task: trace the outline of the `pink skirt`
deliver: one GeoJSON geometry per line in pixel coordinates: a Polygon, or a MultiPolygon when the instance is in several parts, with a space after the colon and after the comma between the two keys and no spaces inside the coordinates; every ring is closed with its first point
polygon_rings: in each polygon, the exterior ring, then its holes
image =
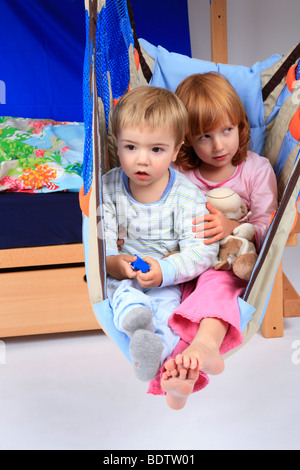
{"type": "MultiPolygon", "coordinates": [[[[235,276],[232,271],[219,271],[211,269],[201,274],[198,279],[189,282],[183,285],[182,290],[182,301],[169,320],[169,325],[181,338],[171,357],[175,358],[178,353],[182,353],[193,340],[199,328],[200,322],[205,318],[217,318],[223,320],[229,324],[228,330],[220,349],[221,355],[226,353],[242,344],[243,338],[240,328],[240,312],[238,302],[238,297],[242,295],[248,283],[240,279],[235,276]]],[[[165,394],[160,385],[161,377],[164,370],[163,365],[156,378],[149,383],[148,393],[164,395],[165,394]]],[[[209,382],[207,374],[201,372],[193,390],[195,392],[204,388],[209,382]]]]}

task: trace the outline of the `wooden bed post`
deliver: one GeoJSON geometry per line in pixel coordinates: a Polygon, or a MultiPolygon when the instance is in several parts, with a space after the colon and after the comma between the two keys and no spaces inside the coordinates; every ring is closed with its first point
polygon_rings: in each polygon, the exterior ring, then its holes
{"type": "MultiPolygon", "coordinates": [[[[284,333],[284,324],[283,326],[284,317],[300,317],[300,297],[282,270],[282,262],[281,262],[276,275],[273,286],[270,298],[262,324],[261,328],[263,336],[267,338],[282,337],[284,333]]],[[[294,228],[289,235],[286,246],[291,247],[297,245],[297,234],[300,233],[300,215],[298,214],[297,222],[294,228]]]]}
{"type": "Polygon", "coordinates": [[[211,38],[211,60],[216,63],[221,63],[226,64],[228,60],[227,49],[227,4],[226,0],[211,0],[210,5],[210,16],[211,38]]]}

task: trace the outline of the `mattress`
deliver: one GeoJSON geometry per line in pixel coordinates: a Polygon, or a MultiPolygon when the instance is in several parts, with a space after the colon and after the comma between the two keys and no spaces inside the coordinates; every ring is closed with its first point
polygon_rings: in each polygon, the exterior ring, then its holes
{"type": "Polygon", "coordinates": [[[0,240],[0,249],[54,245],[58,245],[70,243],[82,243],[82,214],[79,204],[78,192],[59,192],[35,194],[18,192],[17,193],[3,192],[0,195],[0,213],[1,217],[0,240]]]}

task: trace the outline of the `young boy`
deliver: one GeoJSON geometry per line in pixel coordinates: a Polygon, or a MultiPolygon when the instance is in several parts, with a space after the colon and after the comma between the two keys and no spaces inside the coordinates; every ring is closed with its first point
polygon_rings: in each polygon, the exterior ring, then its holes
{"type": "Polygon", "coordinates": [[[103,197],[106,245],[107,291],[114,317],[114,323],[117,329],[127,334],[130,339],[130,354],[136,375],[139,379],[148,381],[155,377],[161,364],[175,348],[179,338],[168,326],[168,319],[182,299],[179,284],[198,276],[212,265],[218,251],[218,244],[204,245],[202,240],[196,239],[192,229],[192,219],[207,213],[204,196],[187,178],[169,167],[176,159],[187,129],[187,113],[182,103],[171,91],[153,87],[139,87],[128,93],[118,102],[112,116],[112,131],[116,142],[121,167],[109,171],[103,178],[103,197]],[[133,269],[131,263],[136,260],[136,254],[149,264],[149,270],[145,273],[133,269]],[[118,250],[117,241],[121,237],[124,241],[121,252],[118,250]]]}

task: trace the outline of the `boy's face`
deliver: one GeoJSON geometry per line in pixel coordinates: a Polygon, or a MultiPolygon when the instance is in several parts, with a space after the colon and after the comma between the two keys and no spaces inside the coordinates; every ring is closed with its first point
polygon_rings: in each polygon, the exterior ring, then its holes
{"type": "Polygon", "coordinates": [[[128,176],[130,189],[134,198],[139,201],[148,203],[155,202],[160,199],[169,181],[169,173],[168,169],[171,163],[175,161],[180,147],[175,148],[175,139],[173,135],[169,130],[164,128],[152,129],[146,126],[138,128],[130,127],[126,127],[120,130],[117,140],[118,153],[121,165],[126,175],[128,176]]]}

